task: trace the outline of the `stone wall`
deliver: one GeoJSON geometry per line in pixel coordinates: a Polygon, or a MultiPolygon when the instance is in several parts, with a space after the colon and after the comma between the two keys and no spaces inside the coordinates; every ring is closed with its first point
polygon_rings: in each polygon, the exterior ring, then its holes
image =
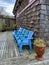
{"type": "Polygon", "coordinates": [[[28,0],[23,0],[17,11],[18,13],[22,11],[21,10],[27,6],[28,4],[28,0]]]}
{"type": "MultiPolygon", "coordinates": [[[[40,8],[39,1],[38,0],[36,1],[23,11],[19,16],[19,17],[16,18],[17,27],[19,28],[20,27],[24,27],[31,30],[36,32],[37,34],[38,32],[39,23],[38,25],[40,13],[40,8]]],[[[37,35],[36,34],[36,36],[37,36],[37,35]]]]}
{"type": "Polygon", "coordinates": [[[14,25],[16,20],[14,19],[2,18],[0,18],[0,32],[2,28],[2,23],[5,22],[7,26],[6,29],[8,30],[12,30],[13,29],[13,25],[14,25]]]}
{"type": "Polygon", "coordinates": [[[2,19],[0,19],[0,29],[1,31],[2,23],[2,21],[1,23],[2,19]]]}
{"type": "Polygon", "coordinates": [[[43,38],[46,42],[49,47],[49,7],[48,3],[49,5],[49,0],[44,0],[46,1],[42,4],[41,5],[40,15],[39,26],[39,37],[43,38]]]}
{"type": "Polygon", "coordinates": [[[10,22],[10,28],[13,29],[13,25],[16,24],[15,21],[15,19],[11,19],[10,22]]]}
{"type": "Polygon", "coordinates": [[[5,22],[7,26],[7,28],[6,26],[7,30],[12,30],[13,28],[14,23],[15,25],[15,19],[5,19],[5,22]]]}
{"type": "Polygon", "coordinates": [[[19,16],[20,17],[16,17],[16,21],[18,29],[20,27],[24,27],[33,31],[36,32],[36,37],[38,37],[43,38],[46,42],[47,45],[49,45],[49,4],[48,6],[49,2],[47,4],[46,0],[37,0],[34,2],[22,12],[19,16]]]}

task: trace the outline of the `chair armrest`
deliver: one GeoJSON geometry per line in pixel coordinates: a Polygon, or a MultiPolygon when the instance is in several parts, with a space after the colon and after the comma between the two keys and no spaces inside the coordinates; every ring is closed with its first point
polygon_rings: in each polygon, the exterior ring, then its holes
{"type": "Polygon", "coordinates": [[[35,39],[33,37],[31,38],[25,38],[29,40],[35,39]]]}

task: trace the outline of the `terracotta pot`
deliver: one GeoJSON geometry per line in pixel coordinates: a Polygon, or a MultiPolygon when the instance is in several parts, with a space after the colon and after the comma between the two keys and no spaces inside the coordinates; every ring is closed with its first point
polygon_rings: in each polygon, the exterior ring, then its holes
{"type": "Polygon", "coordinates": [[[43,57],[43,53],[44,55],[46,46],[42,47],[39,47],[35,45],[34,44],[34,48],[37,55],[36,58],[38,60],[43,60],[44,58],[43,57]]]}

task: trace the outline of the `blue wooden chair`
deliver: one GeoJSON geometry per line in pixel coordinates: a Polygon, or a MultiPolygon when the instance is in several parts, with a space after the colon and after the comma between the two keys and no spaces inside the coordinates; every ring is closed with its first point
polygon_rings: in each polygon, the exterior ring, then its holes
{"type": "Polygon", "coordinates": [[[28,33],[27,37],[25,37],[21,39],[21,37],[18,41],[18,44],[20,52],[22,51],[22,46],[27,45],[30,47],[30,51],[32,51],[32,46],[31,39],[33,39],[32,35],[34,35],[34,32],[30,31],[29,30],[29,35],[28,33]]]}
{"type": "Polygon", "coordinates": [[[32,44],[31,39],[33,39],[34,32],[26,29],[25,28],[21,28],[17,31],[14,31],[13,34],[14,37],[16,41],[17,39],[17,44],[19,48],[19,51],[22,52],[22,46],[26,45],[29,46],[31,51],[32,51],[32,44]]]}

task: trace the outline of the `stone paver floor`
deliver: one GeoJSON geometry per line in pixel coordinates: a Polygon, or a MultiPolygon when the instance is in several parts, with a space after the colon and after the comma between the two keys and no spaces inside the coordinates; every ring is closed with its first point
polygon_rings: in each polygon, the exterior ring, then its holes
{"type": "Polygon", "coordinates": [[[0,32],[0,65],[49,65],[49,48],[46,48],[46,50],[44,56],[44,60],[42,61],[38,61],[35,59],[36,53],[35,55],[34,49],[31,53],[30,55],[28,51],[28,50],[25,49],[25,51],[24,49],[22,53],[19,53],[16,42],[15,41],[13,37],[12,32],[0,32]]]}

